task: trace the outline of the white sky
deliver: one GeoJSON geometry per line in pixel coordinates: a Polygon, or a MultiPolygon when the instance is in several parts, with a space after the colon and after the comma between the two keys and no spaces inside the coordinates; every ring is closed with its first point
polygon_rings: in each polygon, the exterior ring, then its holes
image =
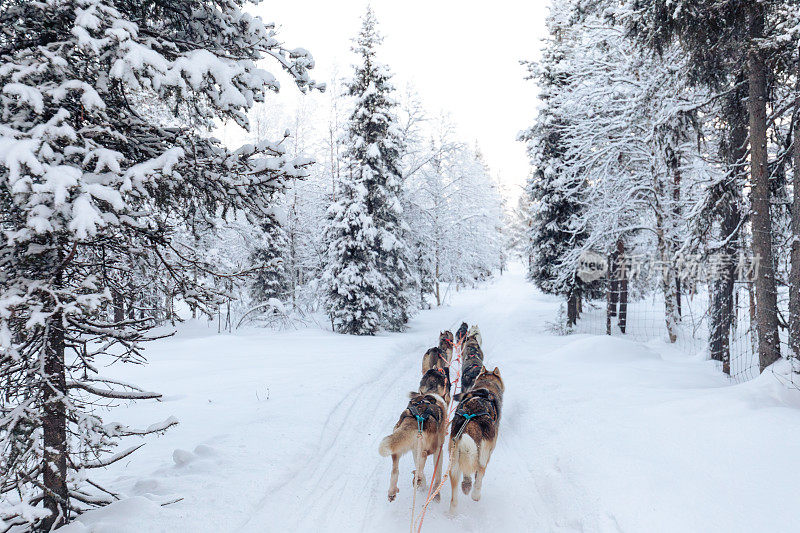
{"type": "MultiPolygon", "coordinates": [[[[476,2],[467,0],[371,0],[384,40],[378,58],[390,66],[395,76],[395,85],[400,91],[409,82],[415,87],[426,110],[433,114],[448,112],[455,123],[459,140],[470,143],[477,141],[494,175],[498,177],[509,195],[515,198],[528,173],[528,163],[523,144],[515,140],[517,133],[531,124],[536,112],[538,90],[532,81],[524,80],[525,70],[518,61],[538,59],[550,0],[476,2]]],[[[327,82],[335,71],[347,78],[355,58],[350,50],[351,40],[357,33],[367,4],[366,0],[290,0],[279,2],[267,0],[250,9],[266,20],[279,24],[279,36],[287,47],[305,47],[315,57],[314,79],[327,82]]],[[[282,98],[295,98],[296,88],[282,76],[282,98]]]]}

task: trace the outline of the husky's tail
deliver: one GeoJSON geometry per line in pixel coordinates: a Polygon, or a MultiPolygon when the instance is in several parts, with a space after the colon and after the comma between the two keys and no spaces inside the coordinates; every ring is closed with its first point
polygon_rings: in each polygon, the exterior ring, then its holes
{"type": "Polygon", "coordinates": [[[395,454],[401,455],[412,449],[414,440],[414,435],[410,432],[398,428],[398,429],[390,435],[385,437],[381,442],[379,446],[379,454],[384,457],[395,454]]]}
{"type": "Polygon", "coordinates": [[[468,476],[476,472],[478,468],[478,449],[476,443],[468,434],[464,434],[457,441],[453,442],[453,454],[451,460],[451,464],[456,466],[458,472],[461,472],[468,476]]]}

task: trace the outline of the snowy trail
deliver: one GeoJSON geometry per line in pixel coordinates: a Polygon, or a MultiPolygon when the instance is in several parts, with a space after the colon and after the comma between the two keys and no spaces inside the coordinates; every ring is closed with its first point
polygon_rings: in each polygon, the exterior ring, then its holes
{"type": "MultiPolygon", "coordinates": [[[[409,531],[412,463],[409,454],[401,460],[398,499],[390,504],[386,498],[391,461],[377,454],[378,441],[389,432],[417,384],[422,353],[435,342],[440,329],[456,327],[461,320],[481,326],[487,367],[499,366],[507,386],[499,442],[488,468],[480,503],[461,495],[457,516],[448,518],[449,482],[442,490],[442,503],[431,503],[424,523],[424,531],[789,531],[800,518],[794,505],[777,505],[774,493],[793,501],[799,494],[794,467],[800,448],[800,398],[765,379],[733,387],[709,362],[673,353],[665,343],[636,344],[622,339],[581,335],[554,336],[546,329],[560,303],[533,290],[518,267],[485,288],[457,293],[451,306],[420,313],[406,333],[356,339],[315,330],[279,333],[256,331],[234,336],[216,336],[201,330],[186,332],[153,348],[150,369],[127,369],[123,376],[167,393],[167,401],[118,409],[117,418],[136,424],[175,414],[182,424],[142,449],[129,463],[106,470],[104,481],[132,498],[83,517],[72,532],[197,531],[409,531]],[[183,496],[183,501],[161,508],[157,502],[183,496]]],[[[428,460],[426,475],[431,480],[434,461],[428,460]]],[[[417,513],[425,495],[417,494],[417,513]]]]}
{"type": "MultiPolygon", "coordinates": [[[[412,333],[414,339],[398,346],[390,363],[366,381],[357,385],[329,413],[317,453],[295,474],[291,482],[267,494],[239,531],[262,531],[265,523],[279,530],[313,531],[331,524],[330,528],[358,531],[392,530],[403,531],[409,527],[412,494],[410,486],[412,463],[409,454],[401,462],[400,495],[391,505],[386,499],[390,461],[377,455],[377,442],[389,432],[406,403],[406,394],[418,383],[421,354],[434,343],[440,329],[447,327],[455,329],[461,319],[480,324],[486,340],[487,363],[504,367],[503,362],[490,354],[503,350],[504,345],[516,343],[515,334],[509,335],[507,328],[512,324],[520,302],[513,302],[504,282],[488,291],[478,291],[458,307],[426,313],[452,316],[423,319],[429,326],[418,326],[425,333],[412,333]]],[[[444,504],[432,503],[425,521],[425,529],[483,531],[499,522],[506,531],[523,530],[540,520],[531,514],[531,498],[522,492],[517,498],[502,497],[487,490],[479,508],[493,506],[491,524],[488,516],[470,511],[471,500],[462,501],[462,515],[450,520],[441,514],[449,498],[449,484],[442,492],[444,504]]],[[[524,403],[517,400],[522,394],[512,392],[508,394],[501,443],[492,462],[493,474],[486,479],[501,479],[515,487],[535,487],[535,479],[526,461],[523,431],[515,431],[515,422],[524,403]]],[[[524,331],[526,319],[520,318],[513,330],[524,331]]],[[[432,479],[433,465],[430,459],[426,468],[428,480],[432,479]]],[[[421,508],[422,493],[417,495],[417,514],[421,508]]]]}

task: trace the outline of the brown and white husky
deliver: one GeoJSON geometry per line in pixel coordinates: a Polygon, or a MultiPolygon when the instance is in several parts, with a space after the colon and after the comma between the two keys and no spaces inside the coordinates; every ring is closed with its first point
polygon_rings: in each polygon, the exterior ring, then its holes
{"type": "MultiPolygon", "coordinates": [[[[407,407],[403,412],[395,426],[393,432],[382,440],[379,446],[380,456],[392,456],[392,468],[388,493],[388,500],[393,502],[398,492],[399,458],[410,450],[413,454],[415,467],[414,486],[418,489],[426,485],[424,470],[427,457],[433,454],[438,460],[434,475],[436,485],[440,483],[443,458],[441,454],[446,435],[447,421],[447,404],[442,396],[437,393],[423,394],[411,392],[412,396],[407,407]]],[[[428,372],[437,372],[435,369],[428,372]]],[[[435,500],[439,500],[438,494],[435,500]]]]}
{"type": "Polygon", "coordinates": [[[462,489],[466,495],[472,490],[471,498],[476,501],[480,500],[482,483],[487,466],[497,442],[504,389],[504,385],[498,367],[489,373],[483,366],[471,390],[464,394],[454,416],[452,424],[450,441],[451,459],[449,472],[452,491],[450,512],[454,513],[458,503],[457,488],[459,477],[463,474],[462,489]],[[475,483],[472,487],[472,477],[475,473],[475,483]]]}

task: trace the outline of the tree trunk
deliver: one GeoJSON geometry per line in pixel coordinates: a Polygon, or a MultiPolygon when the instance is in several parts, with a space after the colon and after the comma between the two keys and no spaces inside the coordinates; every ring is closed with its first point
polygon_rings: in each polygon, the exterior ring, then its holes
{"type": "Polygon", "coordinates": [[[619,259],[619,253],[618,249],[620,244],[618,241],[617,248],[609,255],[608,272],[608,294],[609,304],[607,314],[611,317],[617,316],[617,305],[619,301],[620,277],[618,257],[619,259]]]}
{"type": "Polygon", "coordinates": [[[753,283],[749,283],[747,286],[748,296],[748,307],[750,322],[749,329],[752,353],[756,354],[759,353],[759,341],[756,329],[757,329],[757,322],[756,299],[754,292],[753,283]]]}
{"type": "Polygon", "coordinates": [[[114,316],[114,321],[118,323],[123,321],[125,317],[124,310],[124,299],[121,293],[116,289],[112,289],[112,304],[114,316]]]}
{"type": "MultiPolygon", "coordinates": [[[[800,100],[795,105],[793,140],[793,199],[791,213],[792,217],[791,224],[792,234],[790,259],[791,263],[789,281],[789,357],[796,359],[800,357],[800,100]]],[[[798,60],[795,97],[800,99],[800,56],[798,60]]]]}
{"type": "Polygon", "coordinates": [[[435,269],[435,292],[437,307],[441,306],[440,285],[439,279],[440,275],[440,259],[439,255],[438,244],[435,253],[435,262],[436,260],[435,269]]]}
{"type": "MultiPolygon", "coordinates": [[[[67,485],[67,441],[65,400],[67,392],[65,370],[65,337],[63,327],[63,313],[58,309],[48,321],[47,341],[44,351],[44,373],[42,385],[43,417],[43,483],[44,493],[43,506],[52,514],[43,521],[43,530],[50,530],[65,524],[69,516],[69,495],[67,485]]],[[[54,284],[57,287],[61,285],[61,273],[59,271],[54,284]]]]}
{"type": "Polygon", "coordinates": [[[567,327],[570,328],[575,326],[577,322],[577,294],[575,290],[571,290],[568,296],[567,301],[567,327]]]}
{"type": "Polygon", "coordinates": [[[129,286],[128,292],[130,296],[128,303],[128,319],[132,320],[136,318],[135,313],[136,310],[135,305],[135,299],[129,286]]]}
{"type": "MultiPolygon", "coordinates": [[[[669,163],[673,179],[672,182],[672,222],[670,226],[672,233],[669,238],[675,238],[677,229],[676,225],[681,218],[682,212],[680,203],[681,197],[681,177],[680,160],[678,155],[674,150],[670,149],[670,159],[669,163]]],[[[679,321],[682,316],[682,289],[681,285],[680,272],[676,272],[675,283],[675,297],[677,314],[676,317],[679,321]]]]}
{"type": "Polygon", "coordinates": [[[776,283],[773,265],[769,178],[768,169],[766,99],[767,95],[767,69],[763,53],[758,47],[757,40],[763,37],[765,21],[764,6],[760,3],[752,3],[749,15],[749,29],[751,40],[748,52],[748,99],[747,104],[749,117],[751,158],[751,216],[753,249],[758,266],[755,280],[757,329],[759,350],[759,364],[761,372],[780,357],[780,352],[778,328],[776,283]]]}
{"type": "Polygon", "coordinates": [[[719,241],[728,243],[720,248],[717,277],[711,283],[711,300],[709,346],[711,358],[722,363],[723,372],[730,375],[730,333],[735,324],[735,259],[738,255],[740,238],[737,234],[741,218],[739,207],[741,195],[739,177],[747,155],[747,112],[737,91],[730,98],[730,108],[727,112],[728,126],[728,136],[725,157],[728,168],[727,175],[728,180],[720,197],[717,215],[720,223],[719,241]]]}
{"type": "Polygon", "coordinates": [[[617,312],[617,304],[619,297],[619,282],[617,278],[616,259],[616,252],[612,252],[608,257],[607,278],[607,291],[606,334],[611,336],[612,330],[612,317],[616,316],[617,312]]]}
{"type": "MultiPolygon", "coordinates": [[[[661,288],[663,293],[665,309],[665,323],[669,341],[673,344],[677,339],[677,313],[675,297],[675,273],[671,242],[667,233],[666,223],[669,212],[665,211],[662,203],[657,202],[653,205],[656,224],[657,250],[661,265],[661,288]]],[[[656,198],[663,198],[664,189],[659,176],[654,171],[654,188],[656,198]]]]}
{"type": "Polygon", "coordinates": [[[624,243],[620,237],[616,244],[616,267],[619,291],[618,323],[621,333],[626,334],[627,318],[628,286],[628,280],[627,276],[628,270],[628,266],[625,257],[625,250],[624,243]]]}
{"type": "MultiPolygon", "coordinates": [[[[191,313],[192,315],[192,319],[196,319],[197,317],[197,305],[196,305],[193,300],[190,304],[191,313]]],[[[197,268],[195,265],[193,268],[193,280],[196,285],[197,282],[197,268]]]]}
{"type": "Polygon", "coordinates": [[[732,297],[734,286],[734,270],[731,264],[731,268],[725,267],[721,269],[720,278],[713,281],[710,316],[711,326],[709,341],[711,358],[722,363],[723,373],[730,374],[730,353],[729,338],[733,317],[733,307],[732,297]]]}
{"type": "Polygon", "coordinates": [[[665,324],[669,341],[671,343],[677,342],[677,309],[674,291],[674,286],[672,283],[672,269],[665,267],[662,274],[662,289],[664,293],[665,313],[665,324]]]}
{"type": "Polygon", "coordinates": [[[628,287],[627,273],[623,270],[621,273],[619,284],[620,289],[619,292],[619,309],[618,316],[619,314],[618,325],[622,334],[626,334],[627,320],[628,287]]]}

